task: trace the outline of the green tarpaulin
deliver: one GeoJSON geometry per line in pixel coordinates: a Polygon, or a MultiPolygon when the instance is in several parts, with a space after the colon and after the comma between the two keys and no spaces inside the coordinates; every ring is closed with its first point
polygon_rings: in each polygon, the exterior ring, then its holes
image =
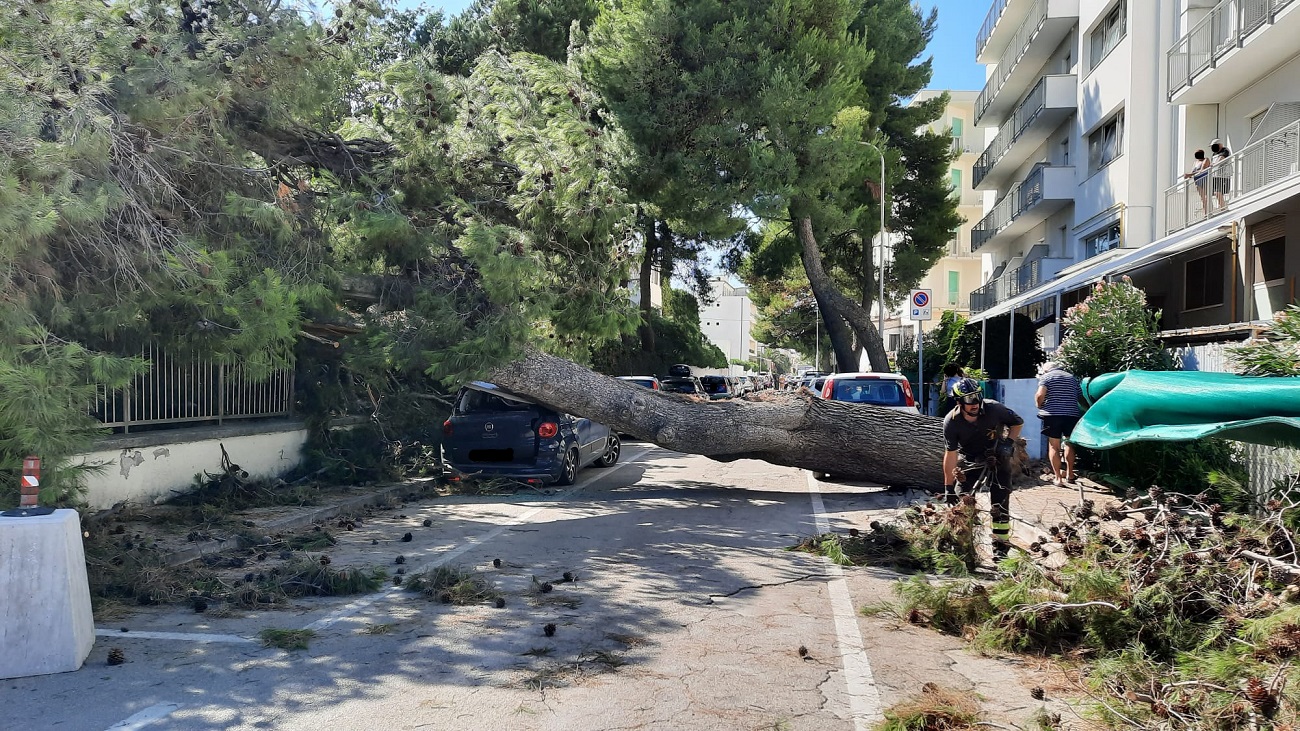
{"type": "Polygon", "coordinates": [[[1088,448],[1107,449],[1131,442],[1161,440],[1182,441],[1211,436],[1270,445],[1300,446],[1300,377],[1255,377],[1232,374],[1189,371],[1152,372],[1134,370],[1083,379],[1082,386],[1084,400],[1089,406],[1068,441],[1088,448]]]}

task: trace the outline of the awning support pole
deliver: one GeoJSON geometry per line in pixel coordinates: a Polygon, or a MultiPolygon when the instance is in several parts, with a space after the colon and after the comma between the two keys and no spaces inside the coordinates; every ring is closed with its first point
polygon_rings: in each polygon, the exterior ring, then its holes
{"type": "Polygon", "coordinates": [[[1015,322],[1014,318],[1015,314],[1015,308],[1012,308],[1008,314],[1009,320],[1008,360],[1008,365],[1007,380],[1013,379],[1013,362],[1014,350],[1015,322]]]}

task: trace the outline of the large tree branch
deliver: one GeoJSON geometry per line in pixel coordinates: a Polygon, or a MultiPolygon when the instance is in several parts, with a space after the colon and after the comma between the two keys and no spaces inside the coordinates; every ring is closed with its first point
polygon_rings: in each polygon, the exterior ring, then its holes
{"type": "MultiPolygon", "coordinates": [[[[811,216],[802,216],[796,222],[796,228],[801,244],[801,254],[806,273],[820,307],[828,308],[830,315],[841,318],[851,326],[866,351],[873,371],[889,371],[889,365],[880,334],[873,324],[868,310],[840,292],[824,269],[820,252],[812,226],[811,216]]],[[[839,367],[844,368],[845,364],[841,363],[839,367]]]]}
{"type": "Polygon", "coordinates": [[[675,451],[704,455],[722,461],[748,458],[876,482],[888,486],[933,488],[941,483],[943,445],[940,420],[906,414],[880,407],[812,398],[801,394],[763,393],[751,398],[702,403],[679,395],[653,391],[590,371],[569,361],[533,350],[489,376],[493,382],[564,412],[578,414],[675,451]]]}

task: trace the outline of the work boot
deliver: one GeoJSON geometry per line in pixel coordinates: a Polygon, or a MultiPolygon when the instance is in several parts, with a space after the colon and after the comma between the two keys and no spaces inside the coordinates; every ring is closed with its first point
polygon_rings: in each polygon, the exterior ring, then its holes
{"type": "Polygon", "coordinates": [[[992,542],[992,553],[995,562],[1000,562],[1008,557],[1011,547],[1010,541],[995,538],[992,542]]]}

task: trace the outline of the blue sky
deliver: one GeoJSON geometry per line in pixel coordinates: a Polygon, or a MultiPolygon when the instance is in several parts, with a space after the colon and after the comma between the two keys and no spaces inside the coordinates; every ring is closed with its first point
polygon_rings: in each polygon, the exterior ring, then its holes
{"type": "MultiPolygon", "coordinates": [[[[991,4],[991,0],[920,0],[923,8],[937,7],[939,11],[938,27],[928,52],[934,56],[934,72],[929,88],[956,90],[980,90],[984,84],[984,71],[974,60],[975,37],[991,4]]],[[[470,0],[447,0],[441,3],[434,0],[398,0],[399,5],[409,7],[424,5],[431,8],[443,8],[449,15],[459,12],[470,4],[470,0]]]]}

